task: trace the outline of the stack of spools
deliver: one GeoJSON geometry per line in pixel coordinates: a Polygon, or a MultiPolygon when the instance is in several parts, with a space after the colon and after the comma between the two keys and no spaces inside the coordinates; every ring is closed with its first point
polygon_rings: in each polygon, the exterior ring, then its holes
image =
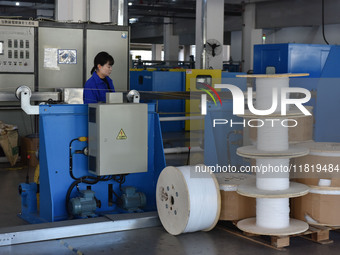
{"type": "MultiPolygon", "coordinates": [[[[289,145],[288,132],[288,126],[281,124],[288,119],[305,116],[301,111],[288,109],[286,116],[281,116],[281,99],[279,95],[277,99],[277,105],[276,110],[272,114],[264,116],[255,115],[249,112],[244,115],[245,118],[255,119],[264,125],[257,127],[257,142],[256,146],[247,146],[238,148],[237,153],[241,156],[248,158],[256,159],[256,183],[251,185],[240,185],[237,192],[242,195],[256,198],[256,218],[249,218],[238,222],[237,227],[246,232],[264,235],[289,235],[303,232],[308,229],[308,224],[302,221],[290,218],[289,198],[302,196],[308,193],[308,187],[302,184],[289,182],[289,159],[303,156],[308,154],[308,149],[289,145]]],[[[248,75],[242,77],[256,77],[256,110],[266,110],[272,108],[272,95],[275,88],[279,93],[282,88],[289,88],[289,77],[294,76],[306,76],[302,74],[282,74],[278,75],[248,75]]],[[[253,106],[248,104],[249,107],[253,106]]]]}
{"type": "Polygon", "coordinates": [[[306,221],[311,224],[317,225],[340,226],[340,143],[325,143],[307,142],[300,145],[309,149],[310,153],[303,157],[294,159],[292,162],[292,166],[296,169],[295,177],[296,177],[295,181],[308,185],[310,188],[309,194],[303,197],[292,199],[292,212],[293,217],[306,221]]]}

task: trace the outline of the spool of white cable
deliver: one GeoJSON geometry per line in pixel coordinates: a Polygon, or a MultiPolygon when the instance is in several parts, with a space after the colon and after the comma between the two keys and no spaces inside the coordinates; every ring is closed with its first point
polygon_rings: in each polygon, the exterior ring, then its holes
{"type": "Polygon", "coordinates": [[[273,120],[271,121],[264,121],[264,125],[263,126],[258,128],[257,131],[258,136],[257,147],[258,150],[267,151],[283,151],[288,149],[289,147],[288,131],[288,127],[285,127],[279,124],[279,122],[273,120]]]}
{"type": "Polygon", "coordinates": [[[256,159],[257,172],[256,175],[256,188],[263,190],[284,190],[290,188],[289,179],[289,159],[281,158],[275,159],[277,158],[270,158],[268,159],[256,159]]]}
{"type": "Polygon", "coordinates": [[[157,183],[156,198],[158,214],[164,228],[172,235],[177,235],[182,233],[193,232],[202,230],[207,231],[211,230],[216,224],[219,218],[221,205],[221,201],[219,185],[214,174],[204,171],[207,167],[200,165],[195,166],[167,167],[161,172],[157,183]]]}
{"type": "Polygon", "coordinates": [[[274,99],[277,99],[277,106],[275,111],[273,112],[280,112],[281,110],[281,88],[288,87],[289,87],[289,77],[277,77],[273,78],[257,78],[256,81],[256,108],[259,110],[266,110],[271,108],[273,104],[273,93],[275,88],[277,92],[277,96],[275,93],[274,95],[274,99]]]}
{"type": "MultiPolygon", "coordinates": [[[[304,232],[309,226],[303,222],[294,220],[289,218],[289,197],[299,196],[308,192],[308,187],[295,185],[297,189],[290,187],[289,178],[289,158],[295,157],[301,153],[301,156],[306,155],[308,151],[299,151],[289,146],[288,128],[282,125],[280,113],[281,111],[281,89],[289,87],[289,75],[258,75],[256,81],[256,110],[267,110],[266,114],[273,114],[267,119],[259,119],[259,122],[265,124],[257,127],[257,142],[256,149],[251,154],[251,147],[244,147],[244,149],[238,149],[239,155],[246,155],[251,158],[256,158],[257,173],[256,176],[256,187],[249,187],[239,186],[238,191],[239,194],[245,194],[251,197],[256,197],[256,218],[250,218],[238,222],[237,226],[242,230],[251,233],[277,235],[286,235],[304,232]],[[274,119],[276,115],[278,119],[274,119]]],[[[248,104],[249,109],[253,112],[252,105],[248,104]]],[[[255,114],[264,115],[263,111],[255,114]]]]}
{"type": "Polygon", "coordinates": [[[275,229],[285,228],[289,226],[289,214],[290,210],[289,205],[289,198],[277,198],[273,199],[269,198],[256,198],[256,224],[259,226],[264,228],[275,229]]]}

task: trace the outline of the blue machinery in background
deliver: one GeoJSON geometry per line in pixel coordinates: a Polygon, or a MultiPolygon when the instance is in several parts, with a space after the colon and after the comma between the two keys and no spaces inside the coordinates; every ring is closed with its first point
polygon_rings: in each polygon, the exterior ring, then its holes
{"type": "MultiPolygon", "coordinates": [[[[212,103],[208,103],[207,114],[205,118],[204,139],[204,163],[209,166],[218,165],[233,165],[238,166],[244,164],[243,158],[239,157],[236,153],[236,149],[242,145],[242,125],[237,125],[233,127],[226,125],[213,128],[212,121],[214,118],[227,119],[232,119],[236,122],[242,122],[242,119],[232,114],[232,99],[224,100],[222,106],[218,105],[217,106],[212,103]]],[[[185,78],[186,72],[176,70],[172,71],[130,71],[130,89],[142,91],[155,91],[159,92],[168,91],[175,91],[184,92],[186,89],[185,78]]],[[[158,112],[166,113],[185,112],[185,100],[158,100],[158,112]]],[[[246,91],[247,85],[246,78],[236,78],[236,75],[246,73],[230,72],[221,72],[221,84],[232,84],[237,86],[244,91],[246,91]]],[[[176,121],[174,122],[161,122],[162,132],[184,131],[184,121],[176,121]]],[[[166,116],[180,116],[167,114],[166,116]]]]}
{"type": "MultiPolygon", "coordinates": [[[[185,72],[179,71],[167,72],[169,71],[130,71],[130,89],[141,91],[150,91],[165,92],[169,91],[176,92],[180,92],[185,91],[185,72]]],[[[159,100],[157,104],[157,112],[165,114],[168,117],[184,116],[177,113],[184,113],[185,109],[185,101],[178,99],[174,99],[172,100],[159,100]]],[[[161,128],[163,132],[173,132],[180,131],[184,130],[184,121],[176,121],[172,122],[161,122],[161,128]]]]}
{"type": "MultiPolygon", "coordinates": [[[[88,136],[88,112],[86,105],[43,105],[39,107],[40,129],[40,183],[39,187],[40,199],[39,212],[36,205],[37,201],[35,195],[38,188],[34,185],[21,185],[22,205],[22,212],[21,217],[32,223],[65,220],[70,216],[67,210],[67,191],[74,181],[70,176],[69,169],[69,148],[71,139],[88,136]]],[[[340,46],[327,46],[286,44],[284,45],[256,45],[254,53],[254,73],[265,73],[267,67],[274,67],[276,73],[294,73],[307,72],[311,74],[309,81],[298,78],[291,80],[291,85],[317,91],[317,100],[310,103],[314,106],[316,121],[314,139],[319,142],[340,142],[340,119],[337,115],[340,108],[340,84],[339,80],[340,72],[340,46]]],[[[119,184],[119,177],[116,181],[103,179],[94,184],[79,182],[71,191],[69,198],[79,197],[77,201],[73,200],[74,204],[83,206],[86,217],[91,216],[95,201],[96,205],[95,214],[118,213],[129,212],[129,209],[118,206],[124,204],[120,199],[126,198],[125,204],[131,204],[131,209],[140,210],[134,201],[140,200],[140,204],[146,203],[144,211],[156,211],[155,194],[156,182],[161,171],[165,166],[161,129],[155,104],[148,104],[148,172],[130,174],[120,178],[125,178],[125,184],[119,184]]],[[[232,114],[232,100],[224,100],[220,107],[209,103],[205,123],[204,162],[208,165],[239,165],[244,163],[235,153],[242,140],[242,125],[231,127],[227,125],[212,130],[211,120],[215,118],[232,119],[238,121],[232,114]]],[[[184,72],[149,72],[145,71],[143,81],[139,84],[139,76],[131,77],[131,81],[136,81],[135,89],[145,91],[185,91],[184,72]],[[169,81],[168,85],[163,81],[169,81]]],[[[87,156],[79,152],[87,146],[86,142],[76,141],[72,144],[73,158],[73,173],[78,177],[88,175],[87,156]]],[[[184,112],[184,101],[164,100],[158,104],[158,111],[179,112],[184,112]]],[[[222,83],[233,84],[246,91],[246,79],[234,79],[236,73],[230,73],[222,72],[222,83]]],[[[162,131],[172,131],[183,130],[183,122],[179,122],[167,127],[162,131]]]]}
{"type": "MultiPolygon", "coordinates": [[[[85,217],[104,214],[130,212],[129,208],[122,208],[126,205],[131,205],[133,209],[141,211],[137,206],[136,199],[140,198],[140,207],[144,204],[143,211],[156,211],[156,205],[155,197],[157,179],[161,171],[165,166],[164,154],[158,114],[156,113],[154,104],[148,104],[148,171],[144,173],[134,173],[122,176],[117,176],[115,180],[101,176],[101,180],[92,184],[81,180],[70,190],[71,185],[75,182],[70,175],[70,141],[76,138],[88,136],[88,105],[39,105],[40,139],[39,159],[40,163],[40,183],[39,187],[40,199],[39,211],[36,206],[36,184],[22,184],[22,200],[23,208],[21,217],[30,223],[51,222],[69,219],[68,207],[70,203],[75,206],[75,211],[82,207],[78,217],[85,217]],[[70,189],[69,200],[77,196],[77,200],[67,201],[67,193],[70,189]],[[95,202],[96,208],[92,210],[95,202]]],[[[87,142],[80,139],[72,142],[73,172],[75,177],[90,176],[96,177],[88,173],[88,163],[87,156],[81,153],[87,146],[87,142]]]]}
{"type": "Polygon", "coordinates": [[[274,69],[276,73],[310,73],[309,78],[291,78],[290,86],[302,87],[316,92],[316,98],[314,98],[306,105],[312,105],[314,108],[314,116],[315,120],[314,131],[314,140],[318,142],[340,142],[340,119],[338,116],[340,109],[340,46],[323,45],[301,44],[268,44],[264,45],[254,45],[254,74],[263,74],[269,69],[274,69]]]}
{"type": "MultiPolygon", "coordinates": [[[[232,99],[227,100],[222,100],[222,105],[216,105],[212,102],[209,102],[207,108],[207,114],[205,118],[204,129],[204,163],[208,166],[234,166],[238,167],[245,164],[244,159],[236,154],[237,148],[243,145],[243,125],[230,125],[230,119],[234,122],[242,123],[243,119],[234,115],[233,114],[233,106],[232,99]],[[213,119],[224,119],[229,122],[225,125],[218,125],[213,127],[213,119]]],[[[236,75],[243,74],[245,73],[234,73],[222,72],[222,84],[231,84],[239,87],[242,91],[246,91],[247,85],[246,78],[236,78],[236,75]]]]}

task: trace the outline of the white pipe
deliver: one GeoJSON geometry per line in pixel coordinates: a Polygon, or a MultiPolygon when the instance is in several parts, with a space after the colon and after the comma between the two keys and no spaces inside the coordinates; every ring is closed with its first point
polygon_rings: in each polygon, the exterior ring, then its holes
{"type": "MultiPolygon", "coordinates": [[[[168,154],[183,153],[188,153],[189,151],[189,147],[177,147],[173,148],[164,148],[164,154],[168,154]]],[[[202,148],[198,147],[191,147],[190,150],[190,152],[203,152],[204,150],[202,148]]]]}
{"type": "Polygon", "coordinates": [[[174,121],[189,120],[193,120],[204,119],[204,116],[189,116],[187,117],[160,117],[159,120],[162,121],[174,121]]]}

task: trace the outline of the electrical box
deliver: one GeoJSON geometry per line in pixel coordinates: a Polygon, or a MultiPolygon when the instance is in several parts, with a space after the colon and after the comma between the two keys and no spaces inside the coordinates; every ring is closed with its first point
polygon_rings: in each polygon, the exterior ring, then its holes
{"type": "Polygon", "coordinates": [[[99,176],[106,175],[112,175],[132,173],[143,172],[147,172],[148,142],[148,119],[147,104],[134,104],[89,104],[89,139],[88,143],[89,151],[89,171],[99,176]]]}
{"type": "Polygon", "coordinates": [[[0,29],[1,33],[0,44],[0,72],[21,73],[34,73],[34,41],[35,31],[34,27],[38,22],[34,22],[31,27],[22,25],[21,24],[3,23],[4,20],[1,20],[0,29]]]}

